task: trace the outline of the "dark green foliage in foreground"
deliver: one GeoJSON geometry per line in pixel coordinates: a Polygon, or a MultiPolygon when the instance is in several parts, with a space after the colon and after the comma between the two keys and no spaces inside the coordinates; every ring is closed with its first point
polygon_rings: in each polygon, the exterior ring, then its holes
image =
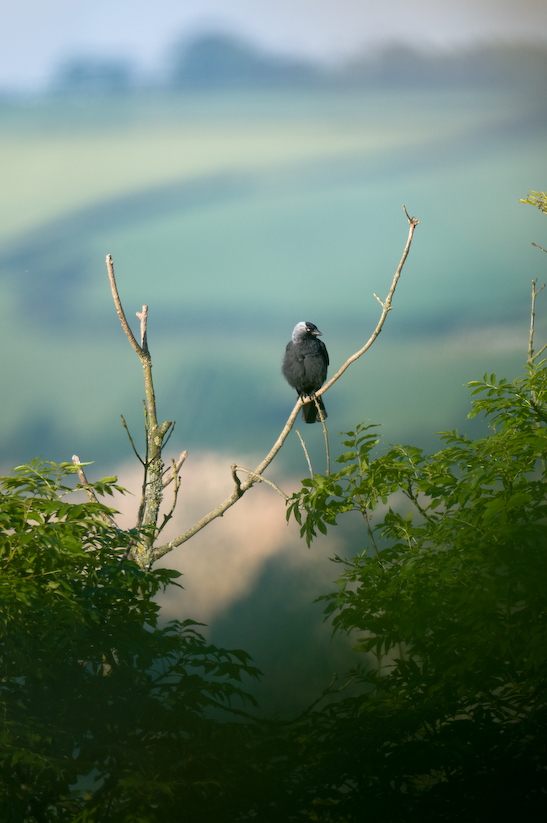
{"type": "MultiPolygon", "coordinates": [[[[193,621],[172,622],[161,629],[153,596],[162,588],[173,583],[178,573],[162,569],[147,573],[122,558],[130,536],[104,522],[110,510],[98,503],[69,504],[67,478],[75,467],[37,462],[19,468],[0,486],[0,712],[0,819],[4,822],[162,820],[170,809],[185,809],[185,820],[202,820],[230,807],[241,790],[234,753],[244,741],[246,731],[241,724],[220,723],[207,717],[208,708],[245,696],[238,683],[242,673],[257,676],[245,653],[225,651],[206,644],[193,621]]],[[[115,481],[111,478],[93,486],[98,493],[111,493],[115,481]]]]}
{"type": "Polygon", "coordinates": [[[497,382],[495,374],[471,385],[476,397],[471,417],[483,412],[492,430],[486,438],[472,441],[456,432],[443,434],[444,450],[430,457],[417,448],[396,446],[373,458],[373,450],[379,441],[373,427],[363,424],[344,436],[348,451],[339,458],[342,468],[336,474],[308,479],[289,505],[308,541],[350,509],[361,513],[369,546],[350,561],[337,558],[342,568],[338,591],[324,598],[335,628],[352,634],[367,663],[354,673],[358,692],[310,716],[303,729],[302,761],[310,765],[302,783],[314,788],[315,819],[324,821],[495,820],[537,819],[526,815],[547,809],[547,370],[530,366],[523,380],[497,382]]]}
{"type": "MultiPolygon", "coordinates": [[[[131,821],[325,821],[471,821],[529,819],[547,809],[547,408],[547,371],[533,366],[520,382],[497,381],[494,375],[474,384],[474,414],[484,413],[492,432],[475,442],[453,432],[443,435],[445,447],[432,457],[413,447],[394,446],[380,453],[374,427],[363,424],[345,435],[340,472],[307,480],[289,505],[309,542],[350,510],[363,518],[363,552],[349,560],[335,559],[342,568],[337,591],[325,597],[326,611],[337,630],[351,633],[364,661],[348,688],[317,703],[292,723],[234,721],[217,708],[244,697],[238,678],[256,674],[244,652],[228,652],[206,644],[191,620],[160,627],[154,593],[173,582],[176,573],[161,569],[146,573],[122,559],[129,537],[104,521],[108,508],[96,503],[68,504],[66,478],[74,468],[36,462],[3,479],[0,532],[1,662],[0,819],[20,823],[131,821]]],[[[109,478],[94,487],[104,494],[115,485],[109,478]]]]}
{"type": "MultiPolygon", "coordinates": [[[[547,809],[547,450],[547,371],[531,367],[523,379],[512,383],[491,377],[472,385],[475,396],[473,414],[484,413],[492,431],[474,442],[456,433],[445,433],[443,450],[430,457],[417,448],[396,446],[379,453],[375,428],[363,424],[345,435],[340,472],[306,481],[289,506],[309,541],[351,510],[362,516],[364,551],[348,561],[335,558],[342,568],[338,590],[323,599],[336,629],[351,633],[364,658],[349,688],[316,704],[292,723],[234,722],[217,708],[245,696],[238,681],[242,674],[257,675],[244,652],[228,652],[206,644],[191,620],[160,627],[154,593],[173,582],[176,573],[161,569],[146,573],[122,559],[129,537],[105,522],[106,507],[96,503],[67,503],[69,467],[36,462],[3,479],[0,532],[1,662],[0,820],[32,823],[55,821],[269,821],[470,821],[526,819],[547,809]]],[[[110,478],[95,486],[97,492],[111,492],[115,482],[110,478]]]]}

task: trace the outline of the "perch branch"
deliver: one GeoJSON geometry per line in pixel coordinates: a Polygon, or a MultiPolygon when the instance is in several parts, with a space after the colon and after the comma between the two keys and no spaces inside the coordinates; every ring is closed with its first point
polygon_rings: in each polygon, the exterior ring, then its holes
{"type": "Polygon", "coordinates": [[[183,533],[168,543],[154,548],[152,552],[153,561],[157,560],[178,546],[184,543],[215,519],[222,516],[256,482],[255,476],[260,476],[278,453],[291,430],[295,420],[303,404],[300,398],[292,411],[282,431],[274,445],[266,457],[242,483],[232,471],[235,487],[231,495],[183,533]]]}
{"type": "Polygon", "coordinates": [[[377,298],[382,306],[382,312],[377,325],[372,335],[363,347],[349,358],[341,367],[338,371],[323,387],[316,392],[317,397],[324,394],[342,375],[351,364],[362,356],[372,345],[380,333],[385,322],[387,315],[392,307],[392,299],[411,245],[415,229],[419,222],[415,217],[410,217],[404,205],[402,205],[409,224],[409,232],[407,242],[402,256],[394,277],[387,297],[384,302],[377,298]]]}
{"type": "MultiPolygon", "coordinates": [[[[216,518],[224,515],[258,479],[273,460],[283,445],[293,426],[299,412],[305,402],[310,402],[311,398],[300,397],[296,403],[282,431],[270,451],[258,466],[247,477],[242,483],[235,473],[235,466],[232,466],[232,477],[234,481],[234,489],[231,495],[192,526],[170,542],[152,549],[150,555],[152,563],[178,546],[183,544],[216,518]]],[[[380,319],[373,333],[365,345],[347,360],[330,381],[316,392],[317,397],[324,394],[341,376],[352,363],[363,355],[372,345],[380,333],[391,307],[392,299],[411,245],[415,229],[419,222],[415,217],[410,217],[404,205],[403,208],[409,224],[409,232],[406,244],[386,299],[382,306],[382,311],[380,319]]]]}

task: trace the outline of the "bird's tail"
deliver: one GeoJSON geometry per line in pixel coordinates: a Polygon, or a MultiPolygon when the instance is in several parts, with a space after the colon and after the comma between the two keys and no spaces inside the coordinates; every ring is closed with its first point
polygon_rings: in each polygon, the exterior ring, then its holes
{"type": "MultiPolygon", "coordinates": [[[[311,423],[320,422],[321,418],[315,402],[311,400],[311,402],[304,404],[302,408],[302,418],[304,422],[311,423]]],[[[320,408],[323,419],[327,418],[327,413],[321,397],[320,396],[315,398],[320,408]]]]}

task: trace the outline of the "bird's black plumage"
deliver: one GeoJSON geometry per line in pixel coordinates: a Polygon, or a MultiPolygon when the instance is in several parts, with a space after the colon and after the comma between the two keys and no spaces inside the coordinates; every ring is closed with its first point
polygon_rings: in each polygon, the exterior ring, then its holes
{"type": "MultiPolygon", "coordinates": [[[[287,344],[282,366],[282,372],[287,381],[297,392],[299,396],[314,396],[315,392],[320,389],[326,379],[329,360],[327,350],[323,342],[317,338],[321,333],[313,323],[302,321],[297,324],[293,331],[291,341],[287,344]]],[[[302,407],[302,418],[307,423],[313,423],[321,419],[315,403],[311,401],[302,407]]],[[[328,417],[321,397],[316,398],[324,418],[328,417]]]]}

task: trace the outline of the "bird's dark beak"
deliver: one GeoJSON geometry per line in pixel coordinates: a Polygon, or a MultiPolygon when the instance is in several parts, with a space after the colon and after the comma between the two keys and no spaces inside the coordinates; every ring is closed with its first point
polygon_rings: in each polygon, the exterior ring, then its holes
{"type": "Polygon", "coordinates": [[[322,332],[321,332],[317,329],[315,329],[312,333],[313,336],[322,336],[322,332]]]}

